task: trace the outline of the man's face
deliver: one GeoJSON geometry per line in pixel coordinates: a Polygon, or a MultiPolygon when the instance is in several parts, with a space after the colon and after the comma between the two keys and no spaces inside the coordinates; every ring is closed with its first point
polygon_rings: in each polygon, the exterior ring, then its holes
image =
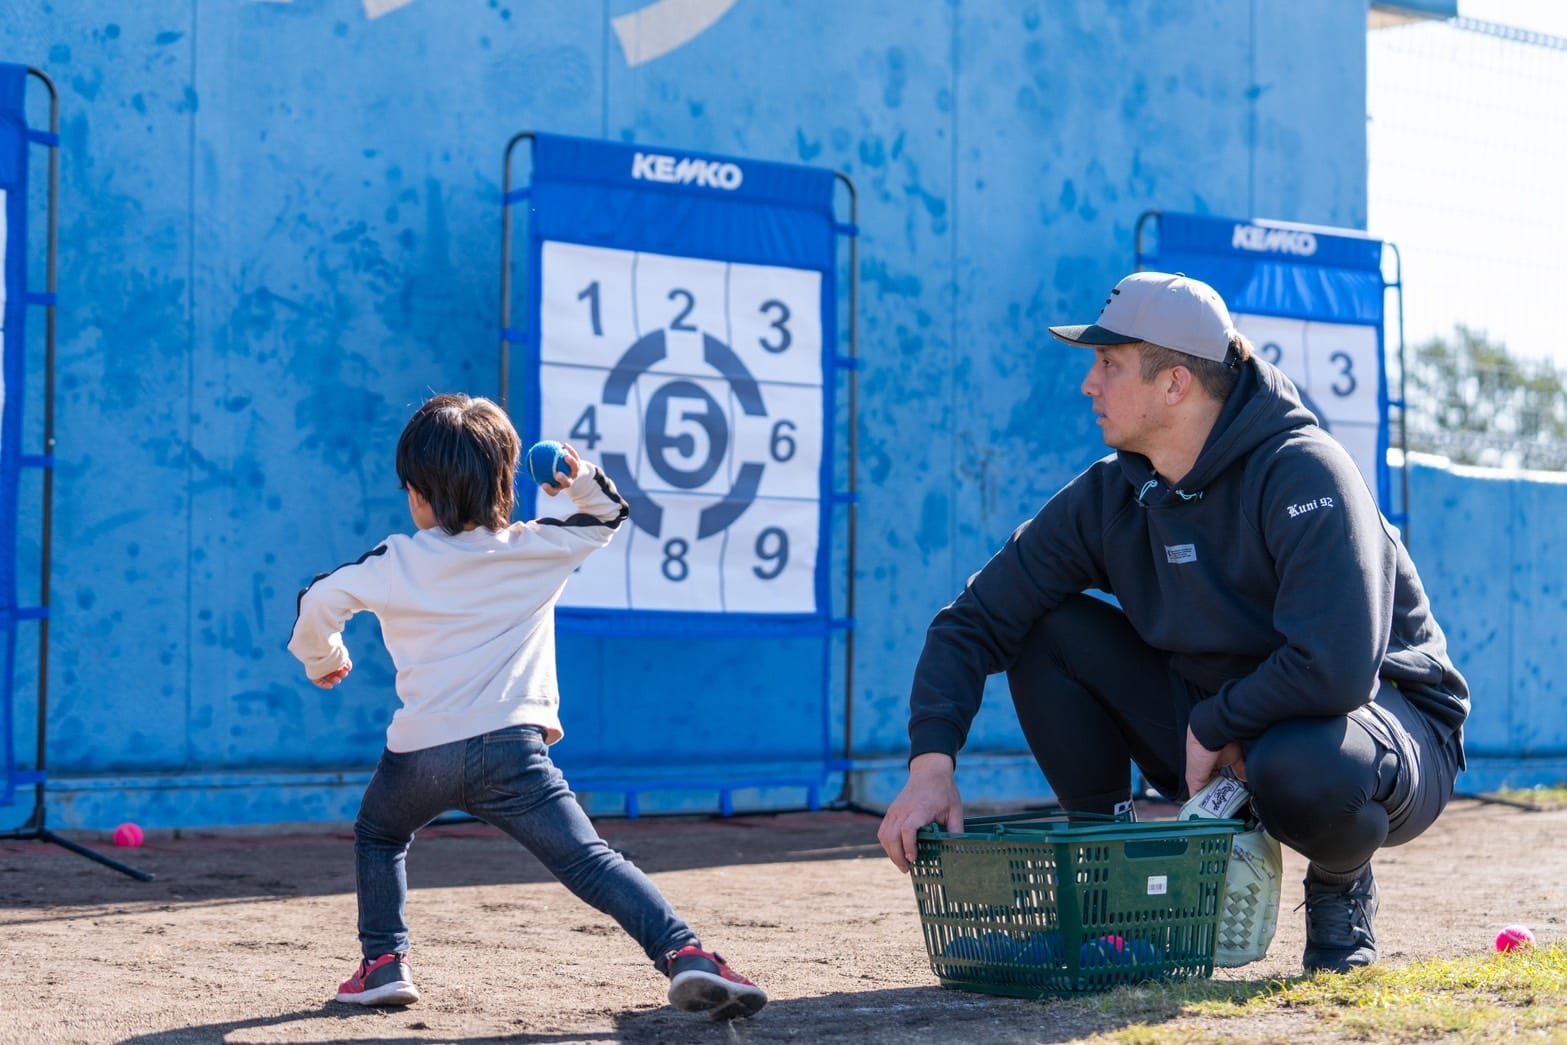
{"type": "Polygon", "coordinates": [[[1105,443],[1111,449],[1147,454],[1162,425],[1165,403],[1163,373],[1150,382],[1142,377],[1140,348],[1135,344],[1095,348],[1094,362],[1082,385],[1082,390],[1093,402],[1093,409],[1105,443]]]}

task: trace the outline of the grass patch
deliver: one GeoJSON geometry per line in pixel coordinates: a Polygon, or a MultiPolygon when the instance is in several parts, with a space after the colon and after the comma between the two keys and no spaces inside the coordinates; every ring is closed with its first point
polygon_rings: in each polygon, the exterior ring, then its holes
{"type": "Polygon", "coordinates": [[[1503,789],[1480,796],[1483,799],[1492,799],[1540,811],[1567,809],[1567,784],[1548,787],[1540,786],[1524,789],[1503,789]]]}
{"type": "Polygon", "coordinates": [[[1396,1043],[1433,1041],[1483,1043],[1525,1040],[1567,1043],[1567,952],[1555,945],[1515,954],[1434,960],[1401,967],[1375,966],[1349,974],[1257,982],[1187,981],[1141,985],[1064,1003],[1081,1009],[1082,1015],[1119,1027],[1087,1040],[1118,1045],[1188,1045],[1215,1041],[1294,1042],[1328,1040],[1396,1043]]]}

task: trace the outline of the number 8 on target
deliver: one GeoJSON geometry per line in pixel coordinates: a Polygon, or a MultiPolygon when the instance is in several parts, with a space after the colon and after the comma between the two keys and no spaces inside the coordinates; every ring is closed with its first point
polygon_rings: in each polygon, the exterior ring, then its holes
{"type": "MultiPolygon", "coordinates": [[[[599,463],[631,504],[631,522],[607,549],[591,557],[567,587],[562,607],[715,613],[812,614],[818,612],[816,582],[823,516],[821,505],[824,412],[821,272],[806,269],[736,263],[545,240],[540,254],[539,371],[540,435],[568,439],[586,459],[599,463]]],[[[570,515],[569,499],[540,497],[537,515],[570,515]]]]}

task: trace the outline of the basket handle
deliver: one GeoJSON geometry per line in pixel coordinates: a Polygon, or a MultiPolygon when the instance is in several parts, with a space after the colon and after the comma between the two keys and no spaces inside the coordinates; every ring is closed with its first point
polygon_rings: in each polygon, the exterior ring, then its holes
{"type": "MultiPolygon", "coordinates": [[[[1096,824],[1107,824],[1131,822],[1130,816],[1077,811],[1060,810],[1052,812],[1035,812],[964,818],[964,833],[1004,834],[1011,828],[1022,828],[1045,824],[1070,824],[1077,822],[1096,824]]],[[[944,832],[944,826],[937,822],[927,826],[924,831],[944,832]]]]}

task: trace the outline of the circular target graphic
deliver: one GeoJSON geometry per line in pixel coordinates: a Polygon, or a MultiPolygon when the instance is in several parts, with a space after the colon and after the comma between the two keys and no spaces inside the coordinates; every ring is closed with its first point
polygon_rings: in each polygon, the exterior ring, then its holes
{"type": "MultiPolygon", "coordinates": [[[[641,447],[653,472],[666,483],[680,490],[695,490],[708,484],[720,470],[731,440],[731,420],[722,405],[699,384],[687,378],[660,377],[643,412],[641,447]]],[[[606,407],[626,407],[639,380],[667,356],[666,330],[660,329],[648,333],[629,348],[607,375],[600,400],[606,407]]],[[[723,530],[741,516],[757,497],[766,463],[745,460],[739,463],[733,483],[717,502],[702,509],[696,539],[701,540],[723,530]]],[[[759,386],[738,356],[717,338],[703,334],[703,360],[727,385],[731,396],[744,414],[755,417],[768,415],[759,386]]],[[[634,463],[625,452],[608,451],[603,454],[603,467],[632,506],[632,524],[654,537],[662,536],[664,508],[637,480],[634,463]]]]}

